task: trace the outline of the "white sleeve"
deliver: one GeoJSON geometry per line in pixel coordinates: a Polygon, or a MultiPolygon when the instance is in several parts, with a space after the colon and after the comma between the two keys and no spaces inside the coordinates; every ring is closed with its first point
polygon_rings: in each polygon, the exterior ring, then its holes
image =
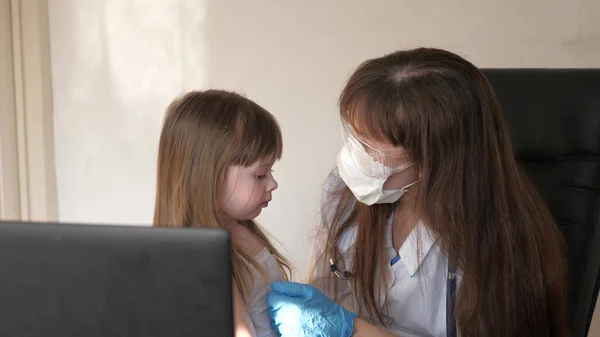
{"type": "MultiPolygon", "coordinates": [[[[310,239],[311,245],[309,261],[311,268],[308,283],[316,287],[328,296],[346,307],[350,310],[354,310],[352,291],[350,281],[340,279],[330,270],[330,256],[332,252],[326,251],[326,246],[332,219],[335,208],[335,202],[332,206],[325,203],[332,203],[329,198],[334,190],[340,187],[343,182],[335,169],[328,177],[323,186],[322,196],[317,214],[316,225],[310,239]]],[[[338,244],[338,248],[343,257],[343,262],[335,261],[338,264],[344,264],[345,270],[351,270],[353,259],[353,246],[356,233],[355,227],[353,228],[346,233],[345,232],[338,244]]]]}

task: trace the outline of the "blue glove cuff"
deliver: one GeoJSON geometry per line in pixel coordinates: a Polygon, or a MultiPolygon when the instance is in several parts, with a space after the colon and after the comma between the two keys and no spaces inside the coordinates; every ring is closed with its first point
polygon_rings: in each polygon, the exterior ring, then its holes
{"type": "Polygon", "coordinates": [[[357,317],[357,314],[346,309],[340,305],[340,308],[342,312],[342,314],[344,318],[344,326],[341,330],[341,332],[340,337],[350,337],[353,335],[354,331],[354,322],[357,317]]]}

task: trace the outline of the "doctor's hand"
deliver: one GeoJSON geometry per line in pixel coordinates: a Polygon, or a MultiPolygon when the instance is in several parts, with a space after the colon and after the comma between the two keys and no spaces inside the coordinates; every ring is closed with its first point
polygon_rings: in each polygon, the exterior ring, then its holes
{"type": "Polygon", "coordinates": [[[269,312],[274,330],[282,337],[306,337],[310,336],[323,337],[350,337],[354,332],[354,321],[357,315],[347,310],[330,299],[313,286],[298,283],[286,282],[276,282],[272,284],[273,291],[267,296],[267,303],[269,307],[269,312]]]}

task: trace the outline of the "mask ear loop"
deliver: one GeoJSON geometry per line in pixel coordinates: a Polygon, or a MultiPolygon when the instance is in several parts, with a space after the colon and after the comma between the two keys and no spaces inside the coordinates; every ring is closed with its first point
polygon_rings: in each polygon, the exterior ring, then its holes
{"type": "Polygon", "coordinates": [[[401,188],[401,190],[406,191],[408,191],[408,189],[421,181],[421,178],[420,178],[415,181],[401,188]]]}
{"type": "Polygon", "coordinates": [[[412,162],[408,162],[394,169],[391,169],[391,171],[390,175],[391,175],[404,171],[409,168],[413,166],[413,164],[412,162]]]}
{"type": "MultiPolygon", "coordinates": [[[[418,183],[422,180],[422,176],[420,173],[418,179],[413,182],[408,184],[401,188],[399,189],[406,192],[411,187],[418,183]]],[[[413,166],[413,163],[410,162],[403,165],[399,168],[395,170],[396,171],[391,174],[395,174],[403,171],[413,166]]]]}

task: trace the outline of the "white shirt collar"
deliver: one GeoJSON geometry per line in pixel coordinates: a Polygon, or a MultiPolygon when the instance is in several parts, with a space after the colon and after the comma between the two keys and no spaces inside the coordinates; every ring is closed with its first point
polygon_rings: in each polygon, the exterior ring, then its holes
{"type": "MultiPolygon", "coordinates": [[[[398,252],[402,261],[399,261],[404,264],[408,272],[410,277],[414,276],[418,270],[421,264],[431,249],[437,238],[431,230],[420,220],[419,221],[412,230],[400,248],[398,252]]],[[[392,216],[388,222],[387,241],[387,247],[394,251],[392,240],[392,228],[393,218],[392,216]]]]}

